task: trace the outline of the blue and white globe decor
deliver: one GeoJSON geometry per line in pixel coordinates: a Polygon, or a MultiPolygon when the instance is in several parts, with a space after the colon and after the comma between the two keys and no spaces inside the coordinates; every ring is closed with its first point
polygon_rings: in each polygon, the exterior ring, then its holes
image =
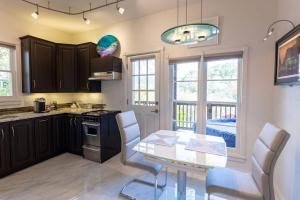
{"type": "Polygon", "coordinates": [[[119,42],[117,38],[115,36],[111,35],[106,35],[100,39],[97,44],[97,52],[100,56],[104,57],[105,56],[112,55],[117,50],[119,46],[119,42]]]}

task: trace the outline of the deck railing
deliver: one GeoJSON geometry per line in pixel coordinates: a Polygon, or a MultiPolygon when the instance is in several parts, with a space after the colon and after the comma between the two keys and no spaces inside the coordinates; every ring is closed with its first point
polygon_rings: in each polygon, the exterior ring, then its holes
{"type": "MultiPolygon", "coordinates": [[[[196,128],[197,116],[197,104],[198,103],[189,101],[187,102],[181,101],[177,101],[173,103],[173,120],[174,118],[173,129],[176,130],[180,129],[187,130],[195,130],[196,128]]],[[[207,106],[207,119],[221,119],[236,118],[237,113],[236,104],[232,103],[208,103],[207,106]]]]}

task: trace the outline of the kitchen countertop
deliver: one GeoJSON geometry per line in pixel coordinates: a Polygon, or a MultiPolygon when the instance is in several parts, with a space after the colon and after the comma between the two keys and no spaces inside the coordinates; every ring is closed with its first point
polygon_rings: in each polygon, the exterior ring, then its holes
{"type": "Polygon", "coordinates": [[[82,109],[84,108],[78,109],[67,108],[63,108],[61,109],[55,110],[48,112],[43,113],[25,112],[18,113],[12,114],[1,115],[0,118],[0,123],[7,122],[22,120],[27,119],[42,117],[55,115],[64,114],[77,114],[79,115],[83,113],[88,112],[99,110],[101,109],[97,108],[99,109],[82,109]]]}

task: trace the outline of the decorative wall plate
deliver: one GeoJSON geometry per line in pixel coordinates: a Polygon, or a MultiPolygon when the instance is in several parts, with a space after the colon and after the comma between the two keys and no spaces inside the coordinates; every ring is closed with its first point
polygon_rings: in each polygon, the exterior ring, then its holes
{"type": "Polygon", "coordinates": [[[117,38],[115,36],[111,35],[106,35],[100,39],[97,44],[97,53],[103,57],[104,56],[112,55],[117,50],[119,46],[119,42],[117,38]]]}

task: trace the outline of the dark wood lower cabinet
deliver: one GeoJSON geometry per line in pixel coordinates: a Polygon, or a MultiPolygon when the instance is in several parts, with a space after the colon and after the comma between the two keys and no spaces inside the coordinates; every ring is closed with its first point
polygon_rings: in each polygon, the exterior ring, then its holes
{"type": "Polygon", "coordinates": [[[45,160],[50,158],[52,154],[52,140],[53,136],[52,131],[52,122],[50,117],[44,117],[46,118],[41,118],[35,119],[35,134],[36,154],[37,162],[45,160]]]}
{"type": "Polygon", "coordinates": [[[9,124],[5,123],[0,125],[0,177],[1,177],[7,174],[10,170],[10,147],[9,128],[9,124]]]}
{"type": "MultiPolygon", "coordinates": [[[[83,155],[83,140],[82,121],[80,115],[68,115],[62,114],[53,116],[24,120],[16,121],[8,123],[0,123],[0,177],[7,175],[30,166],[34,164],[50,158],[67,151],[74,154],[83,155]]],[[[120,136],[116,124],[115,115],[111,114],[101,118],[101,141],[102,151],[101,155],[103,160],[108,159],[120,152],[120,136]]]]}
{"type": "Polygon", "coordinates": [[[10,136],[11,140],[11,166],[13,171],[19,170],[31,165],[35,162],[35,149],[34,140],[33,121],[31,120],[21,120],[23,121],[18,121],[10,123],[11,132],[10,136]]]}
{"type": "Polygon", "coordinates": [[[57,115],[59,116],[55,116],[52,118],[53,128],[53,155],[58,155],[65,152],[67,149],[67,121],[68,123],[67,116],[65,115],[57,115]]]}
{"type": "Polygon", "coordinates": [[[69,124],[68,131],[68,151],[71,153],[79,155],[83,155],[83,148],[82,150],[83,140],[81,124],[81,119],[79,116],[75,116],[71,115],[73,116],[69,116],[69,121],[68,126],[69,124]]]}

